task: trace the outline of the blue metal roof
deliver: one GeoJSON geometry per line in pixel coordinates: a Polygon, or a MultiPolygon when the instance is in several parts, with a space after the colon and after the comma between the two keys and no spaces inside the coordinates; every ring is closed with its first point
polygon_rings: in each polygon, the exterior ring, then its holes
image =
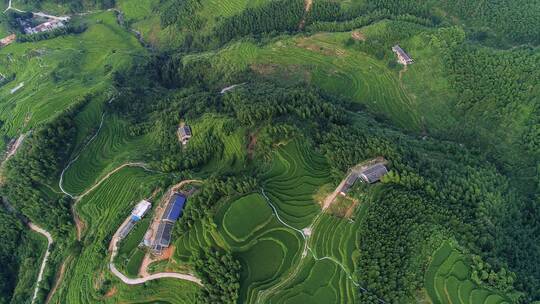
{"type": "Polygon", "coordinates": [[[186,202],[186,197],[180,194],[176,193],[172,197],[166,210],[163,217],[163,220],[176,221],[182,214],[182,212],[186,202]]]}

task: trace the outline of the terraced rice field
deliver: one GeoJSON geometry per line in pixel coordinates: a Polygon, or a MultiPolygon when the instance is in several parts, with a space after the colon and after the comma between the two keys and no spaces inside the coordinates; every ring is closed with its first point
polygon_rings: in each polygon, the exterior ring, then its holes
{"type": "MultiPolygon", "coordinates": [[[[68,193],[79,195],[98,181],[104,175],[120,165],[129,161],[137,161],[143,158],[140,156],[148,150],[144,149],[152,146],[151,142],[152,134],[148,134],[142,137],[131,137],[128,133],[128,124],[115,116],[105,116],[102,127],[96,137],[85,147],[81,144],[80,154],[64,173],[63,183],[63,187],[68,193]]],[[[97,131],[100,123],[96,121],[94,129],[97,131]]],[[[76,158],[77,154],[71,157],[76,158]]]]}
{"type": "MultiPolygon", "coordinates": [[[[268,303],[354,303],[358,288],[353,274],[355,270],[354,260],[357,254],[355,242],[360,223],[346,220],[329,215],[323,214],[312,227],[312,235],[309,240],[310,251],[307,258],[300,267],[301,271],[284,287],[274,291],[272,295],[268,297],[268,303]]],[[[356,211],[360,218],[363,206],[356,211]]]]}
{"type": "Polygon", "coordinates": [[[298,140],[281,147],[274,152],[274,159],[263,183],[264,193],[252,193],[228,203],[216,214],[215,221],[224,240],[242,263],[240,303],[254,303],[258,301],[266,303],[353,303],[357,291],[351,275],[354,271],[355,241],[359,223],[351,222],[328,215],[317,216],[320,212],[320,207],[313,198],[318,189],[329,181],[327,164],[323,158],[312,151],[310,147],[298,140]],[[300,229],[312,226],[312,235],[308,243],[312,250],[303,255],[305,242],[302,233],[295,229],[300,229]],[[280,218],[284,222],[279,221],[269,203],[275,206],[280,218]],[[294,230],[286,225],[293,225],[294,230]],[[316,223],[311,224],[316,217],[316,223]]]}
{"type": "Polygon", "coordinates": [[[298,262],[303,245],[303,241],[300,234],[284,226],[276,220],[268,206],[260,194],[250,194],[230,203],[216,218],[219,232],[242,264],[240,303],[254,303],[258,293],[277,284],[293,267],[298,262]],[[242,227],[240,223],[248,223],[247,227],[242,227]],[[249,205],[248,209],[244,208],[249,205]]]}
{"type": "MultiPolygon", "coordinates": [[[[108,269],[107,248],[111,236],[129,213],[135,203],[146,197],[149,197],[159,181],[163,176],[155,173],[151,173],[138,168],[124,168],[110,177],[95,190],[83,199],[78,206],[78,211],[81,217],[86,224],[87,228],[82,240],[85,245],[66,276],[66,285],[62,286],[56,294],[62,303],[86,303],[105,302],[116,303],[120,301],[131,303],[145,303],[140,299],[164,300],[168,301],[177,298],[184,299],[178,303],[188,303],[192,299],[193,293],[188,292],[177,295],[162,291],[161,284],[167,280],[149,283],[157,288],[142,289],[134,286],[133,290],[138,290],[141,296],[140,298],[133,297],[134,293],[130,292],[109,273],[108,269]],[[106,280],[112,280],[115,287],[126,291],[107,297],[99,291],[106,280]]],[[[188,284],[174,280],[174,282],[164,283],[167,286],[195,291],[195,287],[192,287],[188,284]]]]}
{"type": "Polygon", "coordinates": [[[509,304],[513,302],[504,295],[477,285],[470,278],[470,268],[465,258],[460,252],[453,248],[449,242],[445,242],[434,254],[430,265],[425,276],[425,286],[429,296],[434,304],[509,304]]]}
{"type": "Polygon", "coordinates": [[[229,170],[242,169],[247,155],[245,147],[247,146],[246,138],[247,138],[245,129],[239,128],[230,133],[226,131],[226,125],[228,124],[237,125],[233,119],[211,114],[208,114],[195,121],[189,122],[193,132],[192,142],[199,140],[205,140],[205,135],[209,132],[211,132],[219,137],[224,145],[224,149],[222,155],[217,155],[205,166],[200,170],[204,173],[213,173],[222,169],[229,170]]]}
{"type": "Polygon", "coordinates": [[[252,195],[245,196],[232,203],[225,213],[223,219],[223,227],[227,235],[238,242],[244,241],[259,230],[266,226],[272,220],[272,211],[263,197],[259,194],[250,194],[252,195]]]}
{"type": "Polygon", "coordinates": [[[90,26],[84,33],[77,35],[69,35],[31,43],[15,43],[7,47],[0,49],[0,73],[6,75],[15,74],[17,78],[0,88],[0,120],[5,121],[1,132],[13,137],[55,117],[59,113],[74,103],[80,100],[87,94],[96,92],[100,93],[106,91],[110,86],[112,71],[125,66],[135,56],[144,55],[144,50],[133,35],[119,27],[112,12],[105,12],[85,17],[90,26]],[[24,84],[21,88],[12,94],[11,90],[20,85],[24,84]]]}
{"type": "Polygon", "coordinates": [[[335,94],[341,94],[365,106],[374,113],[385,113],[386,117],[401,127],[413,130],[419,129],[421,124],[419,105],[406,93],[400,84],[397,72],[390,70],[385,63],[377,60],[363,53],[345,46],[345,41],[350,37],[350,33],[325,33],[307,37],[300,37],[286,38],[262,47],[257,46],[248,42],[240,42],[216,53],[212,60],[214,67],[226,73],[250,68],[261,74],[277,74],[283,77],[299,77],[335,94]]]}
{"type": "Polygon", "coordinates": [[[271,168],[264,177],[263,187],[267,195],[275,205],[281,218],[290,225],[296,228],[301,229],[310,225],[315,215],[319,213],[321,207],[314,200],[314,195],[320,187],[330,181],[329,170],[328,165],[323,157],[311,150],[305,145],[299,142],[291,143],[280,149],[275,153],[271,168]]]}
{"type": "Polygon", "coordinates": [[[263,4],[269,2],[268,0],[229,0],[225,1],[215,0],[204,0],[202,6],[203,8],[200,14],[209,18],[215,18],[218,16],[226,17],[236,15],[244,10],[249,7],[255,7],[263,4]]]}

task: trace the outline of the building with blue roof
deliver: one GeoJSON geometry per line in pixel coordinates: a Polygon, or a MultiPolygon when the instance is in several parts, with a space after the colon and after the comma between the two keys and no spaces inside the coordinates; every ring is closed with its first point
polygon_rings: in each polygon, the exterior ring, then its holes
{"type": "Polygon", "coordinates": [[[186,202],[186,198],[183,194],[175,193],[171,198],[167,207],[163,215],[162,220],[165,221],[176,222],[181,216],[186,202]]]}

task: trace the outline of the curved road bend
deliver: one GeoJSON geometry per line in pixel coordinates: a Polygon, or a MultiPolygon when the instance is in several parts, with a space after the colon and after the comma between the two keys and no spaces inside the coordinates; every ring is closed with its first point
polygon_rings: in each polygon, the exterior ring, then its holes
{"type": "Polygon", "coordinates": [[[174,273],[170,272],[159,273],[153,274],[140,278],[134,278],[136,279],[129,278],[119,271],[115,266],[113,262],[118,250],[117,244],[120,240],[119,236],[118,236],[122,228],[129,222],[130,216],[126,219],[114,234],[110,244],[109,248],[112,252],[109,264],[109,268],[113,274],[126,284],[131,285],[143,284],[145,282],[163,278],[172,278],[190,281],[203,287],[203,285],[200,279],[195,276],[191,274],[174,273]]]}
{"type": "Polygon", "coordinates": [[[42,279],[43,279],[43,275],[46,265],[48,259],[50,254],[50,248],[53,242],[53,240],[51,234],[47,231],[40,227],[30,222],[29,221],[28,225],[30,229],[46,237],[48,242],[47,249],[40,268],[37,280],[32,299],[31,303],[34,303],[37,297],[37,296],[39,289],[39,285],[42,279]]]}

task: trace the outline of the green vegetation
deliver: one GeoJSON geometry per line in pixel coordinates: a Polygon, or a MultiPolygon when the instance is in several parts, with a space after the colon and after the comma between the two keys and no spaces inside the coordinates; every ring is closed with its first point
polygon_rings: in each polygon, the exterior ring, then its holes
{"type": "Polygon", "coordinates": [[[513,300],[476,284],[470,278],[470,267],[466,258],[451,246],[448,242],[444,242],[431,259],[431,262],[426,272],[425,278],[426,282],[425,285],[430,297],[434,303],[512,303],[513,300]]]}
{"type": "Polygon", "coordinates": [[[16,74],[15,79],[0,88],[0,120],[4,122],[2,126],[2,133],[10,137],[14,137],[54,118],[65,109],[89,96],[105,94],[111,83],[111,75],[115,71],[126,67],[133,59],[144,55],[144,51],[135,38],[127,32],[120,30],[113,13],[106,12],[91,15],[86,18],[88,29],[80,35],[68,35],[32,43],[17,43],[0,49],[0,73],[5,75],[16,74]],[[10,91],[21,83],[25,85],[13,94],[10,91]]]}
{"type": "Polygon", "coordinates": [[[129,276],[134,277],[138,276],[139,269],[140,267],[145,254],[145,252],[139,249],[138,249],[134,251],[134,252],[129,259],[129,260],[126,266],[126,272],[129,276]]]}
{"type": "Polygon", "coordinates": [[[3,236],[2,243],[0,247],[0,261],[4,266],[0,272],[0,303],[23,303],[32,296],[38,269],[35,267],[44,253],[46,242],[34,233],[24,227],[16,215],[7,212],[7,211],[0,207],[0,232],[3,236]]]}
{"type": "MultiPolygon", "coordinates": [[[[82,32],[42,35],[46,40],[15,43],[0,50],[0,119],[1,151],[20,134],[28,135],[16,155],[2,165],[0,191],[19,212],[52,232],[56,242],[38,299],[42,303],[53,286],[58,286],[50,303],[437,303],[533,303],[540,300],[539,205],[540,109],[538,33],[539,7],[537,2],[411,1],[397,0],[317,1],[306,7],[305,1],[232,0],[54,1],[14,1],[17,7],[59,13],[103,9],[115,6],[119,11],[102,11],[73,17],[75,22],[89,26],[82,32]],[[174,226],[171,256],[152,265],[148,270],[190,272],[202,280],[203,286],[176,279],[160,279],[133,286],[121,283],[109,270],[111,237],[139,199],[163,195],[170,186],[187,179],[197,179],[181,218],[174,226]],[[323,212],[320,206],[353,166],[381,156],[390,171],[377,185],[359,184],[323,212]],[[400,67],[391,47],[399,43],[416,63],[400,67]],[[189,124],[194,134],[186,145],[179,143],[177,132],[179,124],[189,124]],[[57,285],[55,273],[62,264],[65,271],[57,285]]],[[[27,302],[42,242],[28,233],[12,215],[0,213],[0,231],[9,236],[0,249],[0,261],[9,267],[0,271],[0,302],[27,302]]],[[[136,277],[146,249],[137,248],[151,220],[148,215],[121,244],[115,263],[127,276],[136,277]]],[[[0,17],[0,34],[7,34],[10,17],[0,17]]]]}

